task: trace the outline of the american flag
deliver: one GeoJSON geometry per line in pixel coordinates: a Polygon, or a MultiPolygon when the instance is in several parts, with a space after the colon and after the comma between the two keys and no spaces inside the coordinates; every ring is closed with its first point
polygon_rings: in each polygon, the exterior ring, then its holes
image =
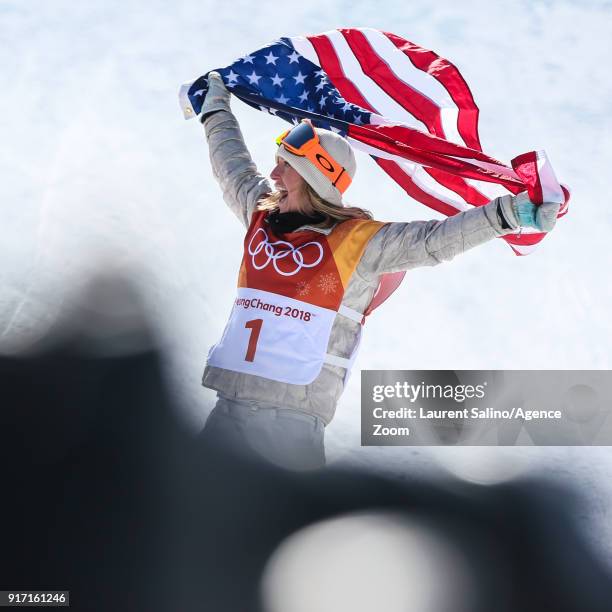
{"type": "MultiPolygon", "coordinates": [[[[447,60],[396,35],[369,28],[337,29],[316,35],[283,38],[237,60],[228,67],[217,69],[229,90],[247,104],[295,124],[307,117],[318,127],[332,130],[348,138],[353,146],[371,155],[378,165],[414,199],[447,216],[487,203],[496,196],[528,190],[532,201],[539,203],[545,198],[563,202],[559,216],[566,214],[569,192],[559,185],[544,152],[530,152],[513,159],[511,167],[482,152],[478,131],[479,110],[467,84],[455,66],[447,60]]],[[[186,119],[199,114],[207,89],[207,74],[182,86],[179,97],[186,119]]],[[[520,232],[502,237],[518,256],[528,254],[546,234],[524,227],[520,232]]]]}

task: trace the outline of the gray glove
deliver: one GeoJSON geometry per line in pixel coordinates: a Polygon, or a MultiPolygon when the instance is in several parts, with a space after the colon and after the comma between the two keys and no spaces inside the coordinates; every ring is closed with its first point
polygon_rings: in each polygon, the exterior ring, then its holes
{"type": "Polygon", "coordinates": [[[551,202],[545,202],[540,205],[534,205],[529,199],[527,192],[522,192],[515,196],[506,195],[498,198],[498,213],[502,216],[502,226],[506,229],[510,228],[515,229],[522,227],[532,227],[544,232],[549,232],[554,228],[560,206],[560,204],[551,202]],[[503,221],[507,221],[505,226],[503,221]]]}
{"type": "Polygon", "coordinates": [[[230,93],[226,88],[222,78],[218,72],[213,71],[208,74],[208,90],[202,108],[200,117],[200,121],[203,122],[207,116],[217,111],[230,109],[230,93]]]}

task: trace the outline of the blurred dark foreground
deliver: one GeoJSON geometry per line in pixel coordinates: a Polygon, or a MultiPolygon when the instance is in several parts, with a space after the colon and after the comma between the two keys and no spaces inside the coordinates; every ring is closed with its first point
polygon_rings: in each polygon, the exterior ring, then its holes
{"type": "Polygon", "coordinates": [[[580,536],[575,524],[582,503],[574,494],[542,481],[518,481],[487,487],[459,482],[396,481],[364,473],[334,470],[298,474],[238,457],[215,445],[203,446],[194,433],[187,430],[162,376],[160,357],[138,297],[125,282],[100,281],[54,335],[26,356],[0,358],[0,451],[1,457],[0,590],[71,590],[71,609],[95,611],[328,612],[372,610],[417,612],[612,611],[612,578],[580,536]]]}

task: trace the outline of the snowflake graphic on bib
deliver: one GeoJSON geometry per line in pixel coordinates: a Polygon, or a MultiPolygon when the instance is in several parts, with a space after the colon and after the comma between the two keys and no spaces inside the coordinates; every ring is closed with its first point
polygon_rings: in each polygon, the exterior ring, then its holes
{"type": "Polygon", "coordinates": [[[336,292],[338,288],[339,283],[337,277],[330,273],[319,276],[318,280],[317,285],[321,291],[325,294],[330,294],[336,292]]]}

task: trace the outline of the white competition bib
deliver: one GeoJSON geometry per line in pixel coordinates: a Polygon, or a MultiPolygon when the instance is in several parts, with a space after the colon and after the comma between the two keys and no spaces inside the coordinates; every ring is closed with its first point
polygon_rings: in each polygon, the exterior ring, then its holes
{"type": "Polygon", "coordinates": [[[266,291],[244,287],[240,287],[228,322],[220,342],[213,346],[208,357],[208,364],[212,366],[272,379],[282,382],[299,385],[311,384],[318,375],[325,361],[328,342],[336,311],[266,291]]]}
{"type": "Polygon", "coordinates": [[[324,363],[349,371],[356,353],[346,357],[327,353],[333,323],[337,315],[347,316],[361,324],[364,314],[352,311],[342,305],[345,290],[370,239],[384,224],[371,220],[351,219],[338,224],[328,233],[304,229],[285,233],[281,239],[273,235],[266,222],[267,211],[255,211],[245,237],[242,263],[238,277],[238,291],[230,317],[220,341],[209,352],[207,365],[289,384],[308,385],[317,378],[324,363]]]}

